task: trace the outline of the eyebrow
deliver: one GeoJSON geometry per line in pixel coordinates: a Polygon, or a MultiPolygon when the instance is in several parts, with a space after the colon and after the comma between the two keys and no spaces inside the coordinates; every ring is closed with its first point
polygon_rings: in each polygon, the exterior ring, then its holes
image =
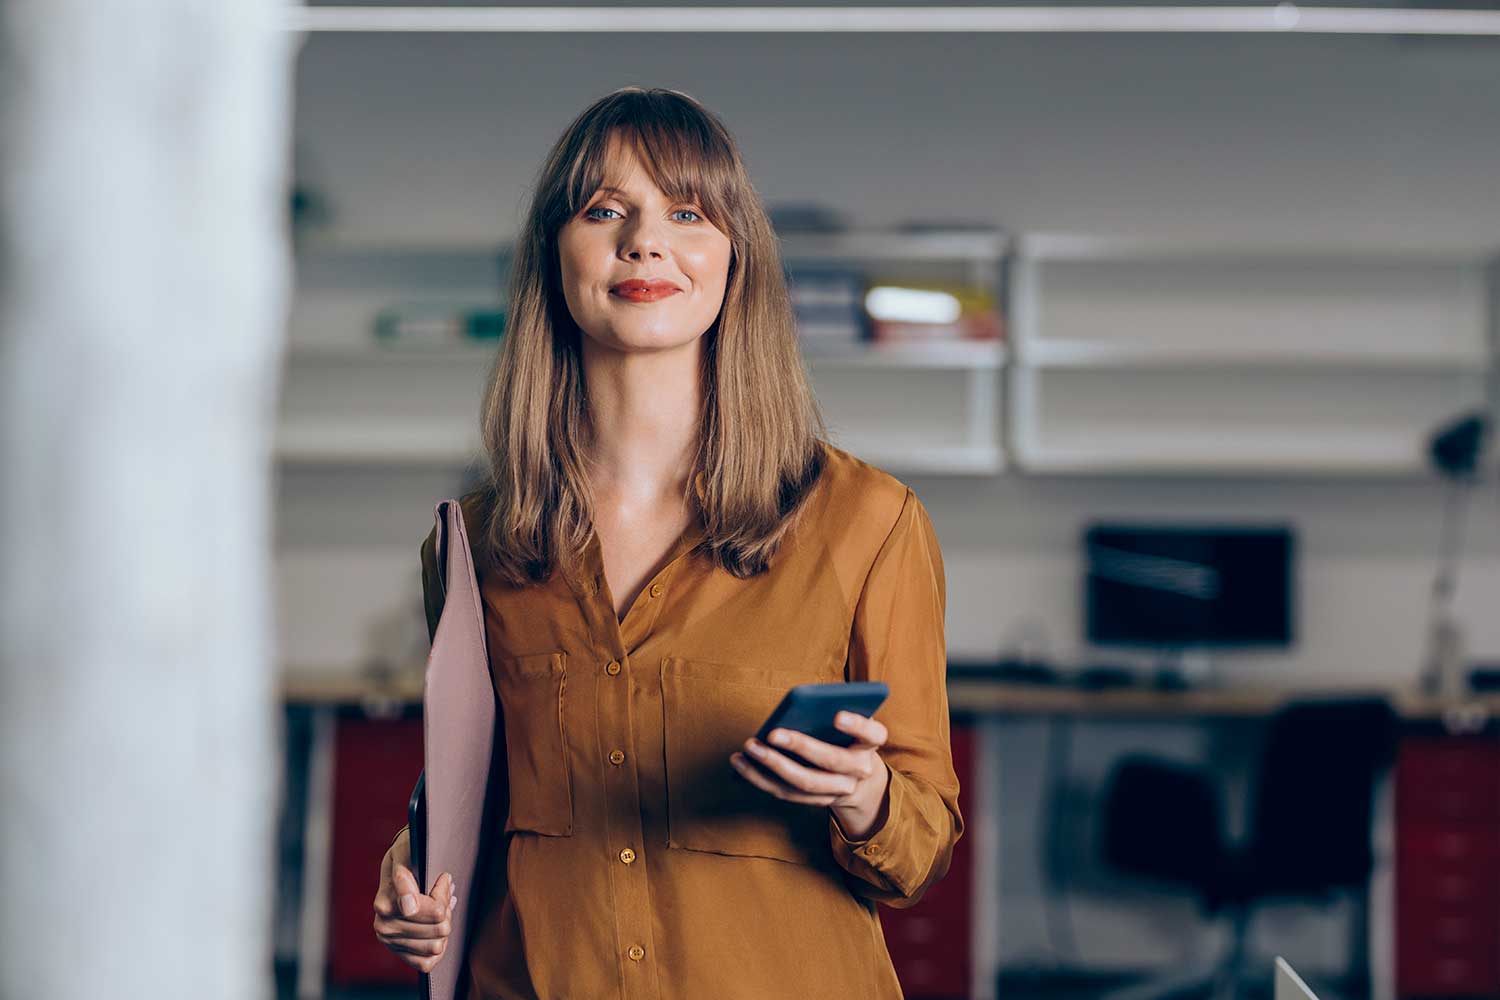
{"type": "MultiPolygon", "coordinates": [[[[595,194],[611,193],[621,196],[629,200],[631,195],[624,189],[606,185],[602,185],[596,190],[595,194]]],[[[693,202],[697,200],[693,198],[689,198],[684,201],[693,202]]],[[[667,200],[672,200],[669,195],[667,200]]]]}

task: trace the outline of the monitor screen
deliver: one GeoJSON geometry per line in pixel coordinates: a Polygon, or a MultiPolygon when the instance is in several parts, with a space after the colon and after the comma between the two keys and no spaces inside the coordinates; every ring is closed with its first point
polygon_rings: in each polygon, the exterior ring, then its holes
{"type": "Polygon", "coordinates": [[[1286,646],[1292,642],[1292,588],[1293,532],[1289,526],[1202,526],[1095,523],[1085,529],[1086,575],[1085,614],[1087,639],[1093,643],[1180,647],[1265,645],[1286,646]]]}

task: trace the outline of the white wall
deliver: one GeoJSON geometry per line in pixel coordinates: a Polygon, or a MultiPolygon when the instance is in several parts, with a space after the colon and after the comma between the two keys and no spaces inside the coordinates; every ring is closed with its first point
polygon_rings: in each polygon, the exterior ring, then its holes
{"type": "Polygon", "coordinates": [[[1430,233],[1434,240],[1493,241],[1500,215],[1493,168],[1500,150],[1500,61],[1494,40],[1239,36],[572,35],[487,36],[315,36],[301,54],[298,131],[344,211],[338,230],[351,239],[487,238],[512,232],[527,187],[548,144],[589,101],[624,83],[684,88],[720,113],[737,136],[763,197],[825,200],[870,225],[928,216],[1001,222],[1016,228],[1153,231],[1283,238],[1305,233],[1374,240],[1430,233]]]}
{"type": "MultiPolygon", "coordinates": [[[[326,190],[337,214],[324,237],[361,244],[499,240],[513,234],[540,157],[567,121],[594,97],[628,82],[685,88],[723,115],[741,144],[766,201],[820,199],[863,226],[927,217],[993,222],[1019,229],[1071,229],[1276,239],[1419,240],[1472,246],[1500,234],[1500,197],[1494,181],[1500,150],[1500,53],[1492,40],[1335,37],[538,35],[316,35],[306,43],[299,62],[297,134],[307,180],[326,190]]],[[[1416,657],[1442,497],[1436,484],[1254,481],[1232,487],[1220,480],[1006,479],[993,482],[953,480],[916,484],[931,504],[954,576],[949,640],[955,655],[988,655],[1023,615],[1043,617],[1063,649],[1078,635],[1076,533],[1083,518],[1102,514],[1287,516],[1301,526],[1304,642],[1294,657],[1235,658],[1236,668],[1292,676],[1402,678],[1416,657]]],[[[1500,590],[1500,504],[1479,500],[1461,602],[1472,608],[1500,590]]],[[[1480,652],[1500,659],[1500,622],[1475,615],[1473,641],[1480,652]]],[[[330,652],[295,627],[288,655],[299,662],[326,662],[330,652]]],[[[409,531],[425,535],[430,510],[420,508],[409,531]]],[[[372,527],[372,540],[401,545],[372,527]]]]}

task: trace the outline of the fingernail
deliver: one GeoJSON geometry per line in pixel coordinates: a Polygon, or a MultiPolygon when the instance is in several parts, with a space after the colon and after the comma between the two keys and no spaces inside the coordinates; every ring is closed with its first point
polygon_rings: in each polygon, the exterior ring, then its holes
{"type": "Polygon", "coordinates": [[[407,916],[411,916],[415,914],[418,908],[414,896],[410,894],[405,894],[400,899],[400,906],[403,914],[407,916]]]}
{"type": "Polygon", "coordinates": [[[789,741],[789,736],[784,732],[779,731],[772,734],[770,738],[772,743],[778,745],[786,745],[789,741]]]}

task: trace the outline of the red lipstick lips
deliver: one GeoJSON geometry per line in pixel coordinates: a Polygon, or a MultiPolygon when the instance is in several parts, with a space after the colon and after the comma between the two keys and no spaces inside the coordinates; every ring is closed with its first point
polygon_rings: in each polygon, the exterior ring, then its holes
{"type": "Polygon", "coordinates": [[[631,279],[617,284],[611,287],[611,293],[630,301],[643,302],[650,302],[665,298],[680,291],[676,285],[668,281],[631,279]]]}

